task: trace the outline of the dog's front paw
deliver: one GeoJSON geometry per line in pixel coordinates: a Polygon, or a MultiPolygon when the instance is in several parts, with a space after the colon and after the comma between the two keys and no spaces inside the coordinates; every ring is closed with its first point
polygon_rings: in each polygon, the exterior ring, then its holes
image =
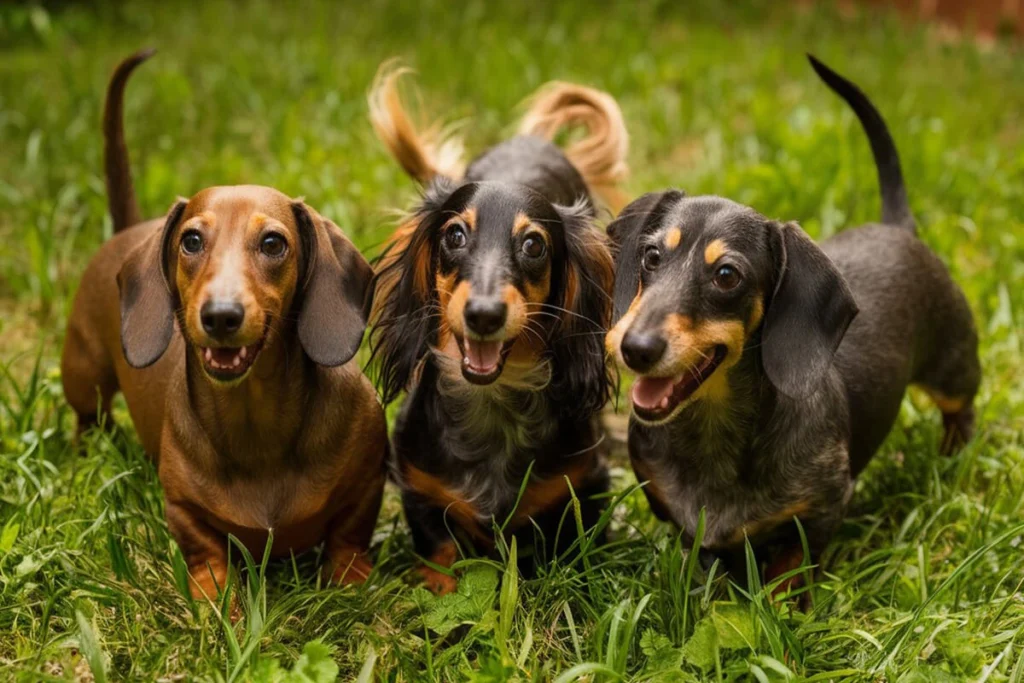
{"type": "Polygon", "coordinates": [[[372,564],[363,552],[356,550],[350,550],[333,553],[327,564],[323,567],[322,576],[325,584],[336,585],[343,585],[361,584],[367,580],[373,568],[372,564]]]}
{"type": "Polygon", "coordinates": [[[445,595],[453,592],[457,589],[458,583],[456,578],[447,574],[427,566],[424,566],[417,569],[417,573],[421,576],[425,587],[436,595],[445,595]]]}

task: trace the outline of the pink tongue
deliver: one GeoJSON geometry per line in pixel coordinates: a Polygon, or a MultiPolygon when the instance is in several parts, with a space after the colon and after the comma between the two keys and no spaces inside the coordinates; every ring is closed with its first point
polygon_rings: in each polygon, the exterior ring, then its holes
{"type": "Polygon", "coordinates": [[[230,365],[238,354],[240,349],[238,348],[213,348],[211,350],[213,359],[222,365],[230,365]]]}
{"type": "Polygon", "coordinates": [[[673,390],[674,384],[673,378],[639,377],[634,383],[632,389],[632,401],[638,406],[645,409],[654,409],[658,407],[663,398],[670,396],[673,390]]]}
{"type": "Polygon", "coordinates": [[[467,358],[471,367],[475,370],[487,372],[492,370],[499,364],[502,341],[480,341],[467,339],[465,345],[467,358]]]}

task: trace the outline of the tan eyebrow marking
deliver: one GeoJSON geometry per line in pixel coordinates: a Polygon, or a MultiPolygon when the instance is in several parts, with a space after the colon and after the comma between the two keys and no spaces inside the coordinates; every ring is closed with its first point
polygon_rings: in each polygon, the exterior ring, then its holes
{"type": "Polygon", "coordinates": [[[269,217],[265,214],[261,212],[254,212],[250,218],[250,225],[253,229],[262,227],[265,223],[269,221],[269,217]]]}
{"type": "Polygon", "coordinates": [[[215,227],[216,223],[216,214],[210,211],[204,211],[187,220],[183,227],[186,228],[194,228],[199,226],[208,227],[215,227]]]}
{"type": "Polygon", "coordinates": [[[512,228],[512,235],[518,235],[532,225],[532,220],[525,214],[519,211],[515,216],[512,228]]]}
{"type": "Polygon", "coordinates": [[[709,243],[705,249],[704,256],[705,263],[709,265],[712,264],[726,252],[726,244],[720,239],[716,239],[709,243]]]}
{"type": "Polygon", "coordinates": [[[476,229],[477,215],[476,207],[469,207],[463,211],[460,215],[469,230],[472,231],[476,229]]]}
{"type": "Polygon", "coordinates": [[[665,246],[670,250],[674,250],[679,244],[681,240],[681,230],[677,227],[672,227],[666,233],[664,239],[665,246]]]}

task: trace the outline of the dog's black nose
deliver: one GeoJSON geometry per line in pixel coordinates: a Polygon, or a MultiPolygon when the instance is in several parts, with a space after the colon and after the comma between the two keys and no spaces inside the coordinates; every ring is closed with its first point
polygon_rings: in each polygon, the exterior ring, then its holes
{"type": "Polygon", "coordinates": [[[666,340],[660,334],[628,331],[621,342],[621,349],[623,358],[627,366],[634,371],[642,373],[651,369],[662,357],[667,346],[666,340]]]}
{"type": "Polygon", "coordinates": [[[505,324],[507,313],[507,306],[503,300],[489,297],[487,298],[472,298],[465,304],[464,317],[466,325],[471,331],[479,335],[489,335],[501,329],[505,324]]]}
{"type": "Polygon", "coordinates": [[[214,339],[222,339],[236,332],[241,326],[244,320],[245,310],[241,303],[235,302],[228,302],[206,301],[200,311],[200,318],[203,329],[214,339]]]}

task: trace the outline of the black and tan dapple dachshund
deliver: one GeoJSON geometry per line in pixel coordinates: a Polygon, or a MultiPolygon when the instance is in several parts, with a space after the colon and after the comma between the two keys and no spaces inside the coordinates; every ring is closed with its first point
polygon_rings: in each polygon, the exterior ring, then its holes
{"type": "Polygon", "coordinates": [[[813,557],[822,551],[842,520],[856,478],[891,430],[908,384],[925,388],[941,411],[946,429],[943,449],[950,450],[971,436],[973,403],[980,379],[977,336],[968,303],[943,264],[917,236],[894,143],[880,114],[858,88],[811,57],[816,73],[853,108],[870,140],[881,186],[882,219],[815,244],[797,224],[772,221],[751,208],[716,196],[689,197],[673,190],[648,194],[631,203],[608,229],[617,248],[614,325],[606,339],[607,350],[639,376],[632,388],[628,448],[632,464],[656,514],[694,536],[702,509],[706,510],[705,555],[721,557],[727,566],[742,571],[744,541],[748,538],[767,564],[766,581],[794,571],[805,559],[794,517],[802,524],[813,557]]]}

